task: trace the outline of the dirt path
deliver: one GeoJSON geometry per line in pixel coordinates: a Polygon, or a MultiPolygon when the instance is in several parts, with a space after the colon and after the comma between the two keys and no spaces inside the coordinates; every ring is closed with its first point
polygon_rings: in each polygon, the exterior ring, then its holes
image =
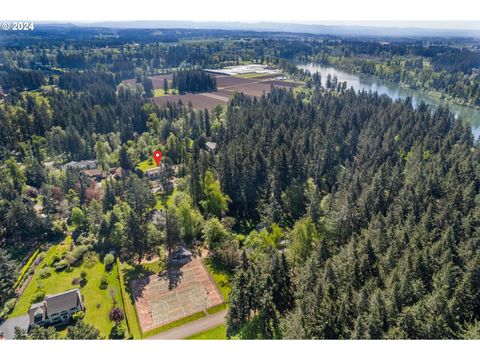
{"type": "Polygon", "coordinates": [[[200,319],[172,329],[162,332],[151,337],[147,338],[147,340],[156,340],[179,339],[184,339],[188,337],[207,330],[220,325],[224,323],[227,312],[227,310],[222,311],[212,315],[208,315],[200,319]]]}

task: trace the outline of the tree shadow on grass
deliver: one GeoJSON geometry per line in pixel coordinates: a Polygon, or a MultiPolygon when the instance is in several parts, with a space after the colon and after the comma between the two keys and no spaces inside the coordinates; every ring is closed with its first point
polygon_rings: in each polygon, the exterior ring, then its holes
{"type": "Polygon", "coordinates": [[[228,276],[232,276],[233,272],[224,264],[218,259],[210,256],[210,257],[205,258],[204,262],[214,274],[222,274],[228,276]]]}

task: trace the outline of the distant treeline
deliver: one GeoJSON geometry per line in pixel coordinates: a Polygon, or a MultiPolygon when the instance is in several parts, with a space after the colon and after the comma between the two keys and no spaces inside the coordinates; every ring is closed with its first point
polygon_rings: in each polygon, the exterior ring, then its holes
{"type": "Polygon", "coordinates": [[[14,89],[23,90],[30,90],[38,88],[44,84],[45,80],[42,72],[37,70],[27,70],[12,68],[0,69],[0,88],[4,88],[6,90],[14,89]]]}

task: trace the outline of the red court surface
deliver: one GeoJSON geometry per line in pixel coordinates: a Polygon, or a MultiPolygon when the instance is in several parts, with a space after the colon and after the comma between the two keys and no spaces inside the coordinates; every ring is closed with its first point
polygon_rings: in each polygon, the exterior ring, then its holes
{"type": "Polygon", "coordinates": [[[137,279],[132,281],[132,293],[135,300],[135,304],[142,332],[148,331],[167,324],[224,302],[222,295],[211,278],[201,259],[197,258],[182,266],[157,274],[137,279]]]}

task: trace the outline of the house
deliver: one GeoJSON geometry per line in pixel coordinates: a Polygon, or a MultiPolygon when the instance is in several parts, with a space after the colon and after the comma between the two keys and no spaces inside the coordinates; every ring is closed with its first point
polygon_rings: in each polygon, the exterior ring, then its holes
{"type": "Polygon", "coordinates": [[[111,175],[113,175],[116,179],[120,179],[127,175],[127,170],[122,168],[123,167],[116,167],[110,171],[111,175]]]}
{"type": "Polygon", "coordinates": [[[97,164],[95,160],[82,160],[82,161],[75,162],[77,161],[72,161],[63,165],[63,169],[71,168],[72,169],[81,169],[79,170],[88,169],[95,169],[97,168],[97,164]]]}
{"type": "Polygon", "coordinates": [[[78,288],[53,295],[47,295],[42,302],[31,305],[28,311],[29,321],[29,326],[46,326],[67,323],[71,319],[73,314],[79,311],[83,311],[85,309],[82,296],[78,288]]]}
{"type": "Polygon", "coordinates": [[[161,167],[154,167],[156,168],[147,169],[145,173],[146,173],[147,178],[150,180],[154,180],[160,178],[161,173],[162,169],[161,167]]]}
{"type": "Polygon", "coordinates": [[[172,252],[171,257],[171,261],[173,262],[177,262],[181,263],[188,262],[190,261],[192,257],[192,253],[184,247],[183,246],[179,246],[172,252]]]}
{"type": "Polygon", "coordinates": [[[211,142],[209,141],[205,143],[205,148],[208,152],[212,152],[216,150],[217,144],[215,142],[211,142]]]}
{"type": "Polygon", "coordinates": [[[102,172],[101,170],[97,169],[90,169],[86,170],[81,171],[88,177],[93,180],[95,180],[99,183],[102,179],[106,178],[106,172],[102,172]]]}
{"type": "Polygon", "coordinates": [[[150,213],[149,220],[151,222],[158,227],[160,227],[162,228],[166,226],[166,214],[164,210],[155,210],[150,213]]]}

